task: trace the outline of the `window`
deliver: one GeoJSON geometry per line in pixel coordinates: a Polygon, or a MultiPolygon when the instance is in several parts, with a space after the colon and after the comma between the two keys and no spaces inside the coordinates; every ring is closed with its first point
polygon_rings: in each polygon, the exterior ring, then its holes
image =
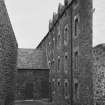
{"type": "Polygon", "coordinates": [[[68,71],[68,53],[66,51],[64,58],[64,71],[67,75],[68,71]]]}
{"type": "Polygon", "coordinates": [[[55,38],[53,36],[53,45],[55,49],[55,38]]]}
{"type": "Polygon", "coordinates": [[[54,88],[55,86],[55,79],[53,77],[52,81],[54,88]]]}
{"type": "Polygon", "coordinates": [[[67,5],[68,5],[68,0],[64,0],[64,4],[67,5]]]}
{"type": "Polygon", "coordinates": [[[79,67],[78,62],[78,51],[75,51],[74,54],[74,67],[75,71],[78,71],[78,65],[79,67]]]}
{"type": "Polygon", "coordinates": [[[60,87],[61,85],[61,80],[59,78],[57,81],[57,86],[60,87]]]}
{"type": "Polygon", "coordinates": [[[59,33],[58,36],[58,49],[60,46],[61,42],[60,37],[61,37],[59,33]]]}
{"type": "Polygon", "coordinates": [[[49,31],[52,27],[52,20],[50,18],[49,23],[49,31]]]}
{"type": "Polygon", "coordinates": [[[53,35],[55,34],[55,26],[52,31],[53,35]]]}
{"type": "Polygon", "coordinates": [[[51,67],[51,61],[48,61],[48,66],[50,70],[51,67]]]}
{"type": "Polygon", "coordinates": [[[48,52],[48,47],[46,43],[46,55],[47,61],[48,63],[48,57],[49,59],[48,52]]]}
{"type": "Polygon", "coordinates": [[[74,98],[76,101],[79,97],[79,87],[78,80],[76,79],[74,79],[74,98]]]}
{"type": "Polygon", "coordinates": [[[74,0],[74,4],[77,5],[78,1],[76,0],[74,0]]]}
{"type": "Polygon", "coordinates": [[[77,37],[78,37],[79,33],[79,16],[75,16],[74,19],[74,36],[77,37]]]}
{"type": "Polygon", "coordinates": [[[58,48],[57,46],[58,50],[61,46],[61,35],[60,24],[57,29],[58,29],[58,33],[57,40],[57,44],[58,48]]]}
{"type": "Polygon", "coordinates": [[[78,0],[73,0],[73,6],[74,4],[73,8],[76,9],[79,5],[79,4],[78,0]]]}
{"type": "Polygon", "coordinates": [[[69,83],[67,79],[65,79],[64,82],[64,95],[65,99],[68,99],[69,97],[69,83]]]}
{"type": "Polygon", "coordinates": [[[64,29],[64,45],[66,46],[68,44],[69,38],[69,28],[68,24],[67,24],[64,29]]]}
{"type": "Polygon", "coordinates": [[[51,42],[47,43],[49,44],[49,49],[51,45],[51,42]]]}
{"type": "Polygon", "coordinates": [[[49,40],[48,45],[48,50],[47,48],[48,54],[49,59],[51,56],[51,42],[49,40]]]}
{"type": "Polygon", "coordinates": [[[58,73],[60,70],[60,56],[58,56],[58,73]]]}
{"type": "Polygon", "coordinates": [[[75,83],[75,93],[77,96],[78,87],[78,83],[75,83]]]}
{"type": "MultiPolygon", "coordinates": [[[[52,57],[55,57],[54,56],[54,52],[55,54],[53,47],[52,50],[52,57]]],[[[54,59],[55,58],[53,58],[53,59],[54,59]]]]}
{"type": "Polygon", "coordinates": [[[55,84],[55,79],[53,77],[52,82],[52,93],[54,96],[55,92],[55,87],[56,89],[55,84]]]}
{"type": "Polygon", "coordinates": [[[52,64],[54,67],[54,63],[55,61],[53,57],[52,64]]]}
{"type": "Polygon", "coordinates": [[[55,71],[55,67],[54,69],[55,63],[55,61],[53,57],[52,64],[52,69],[54,73],[55,71]]]}

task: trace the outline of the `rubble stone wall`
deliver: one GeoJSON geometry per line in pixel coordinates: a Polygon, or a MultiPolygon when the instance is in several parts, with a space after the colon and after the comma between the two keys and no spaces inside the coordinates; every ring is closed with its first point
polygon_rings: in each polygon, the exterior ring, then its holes
{"type": "Polygon", "coordinates": [[[0,0],[0,105],[13,105],[15,90],[15,80],[14,78],[16,73],[16,69],[17,55],[17,42],[15,38],[13,30],[9,18],[6,7],[4,1],[5,0],[0,0]]]}
{"type": "Polygon", "coordinates": [[[93,49],[94,64],[94,70],[93,75],[94,73],[93,77],[94,81],[94,95],[95,103],[99,104],[103,104],[101,103],[105,104],[105,44],[102,44],[95,46],[93,49]]]}

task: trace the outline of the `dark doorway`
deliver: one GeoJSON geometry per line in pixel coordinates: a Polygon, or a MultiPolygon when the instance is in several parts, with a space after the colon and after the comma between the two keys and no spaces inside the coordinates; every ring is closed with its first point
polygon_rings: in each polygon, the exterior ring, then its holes
{"type": "Polygon", "coordinates": [[[50,97],[49,96],[49,85],[48,81],[43,79],[41,82],[41,97],[46,98],[50,97]]]}
{"type": "Polygon", "coordinates": [[[33,99],[33,83],[26,83],[25,90],[25,100],[29,100],[33,99]]]}

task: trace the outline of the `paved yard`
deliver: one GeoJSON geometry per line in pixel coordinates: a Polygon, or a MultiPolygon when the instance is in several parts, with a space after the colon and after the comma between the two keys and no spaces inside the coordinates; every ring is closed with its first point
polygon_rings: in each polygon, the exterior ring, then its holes
{"type": "Polygon", "coordinates": [[[26,100],[28,101],[24,100],[23,101],[19,101],[15,102],[15,105],[52,105],[54,104],[50,104],[39,100],[32,101],[34,100],[26,100]]]}

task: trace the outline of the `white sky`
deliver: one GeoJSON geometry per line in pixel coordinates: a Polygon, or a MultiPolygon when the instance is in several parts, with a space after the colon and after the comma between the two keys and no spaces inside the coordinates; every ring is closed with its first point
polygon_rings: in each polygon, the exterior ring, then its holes
{"type": "MultiPolygon", "coordinates": [[[[62,4],[64,0],[5,0],[5,1],[8,11],[13,28],[18,42],[19,47],[26,48],[36,48],[36,47],[43,38],[47,33],[48,31],[48,27],[49,19],[51,19],[54,11],[55,12],[56,12],[58,7],[58,3],[61,2],[62,4]]],[[[105,0],[94,0],[94,5],[95,11],[93,21],[93,44],[96,45],[100,43],[104,43],[105,41],[105,6],[105,0]]]]}

